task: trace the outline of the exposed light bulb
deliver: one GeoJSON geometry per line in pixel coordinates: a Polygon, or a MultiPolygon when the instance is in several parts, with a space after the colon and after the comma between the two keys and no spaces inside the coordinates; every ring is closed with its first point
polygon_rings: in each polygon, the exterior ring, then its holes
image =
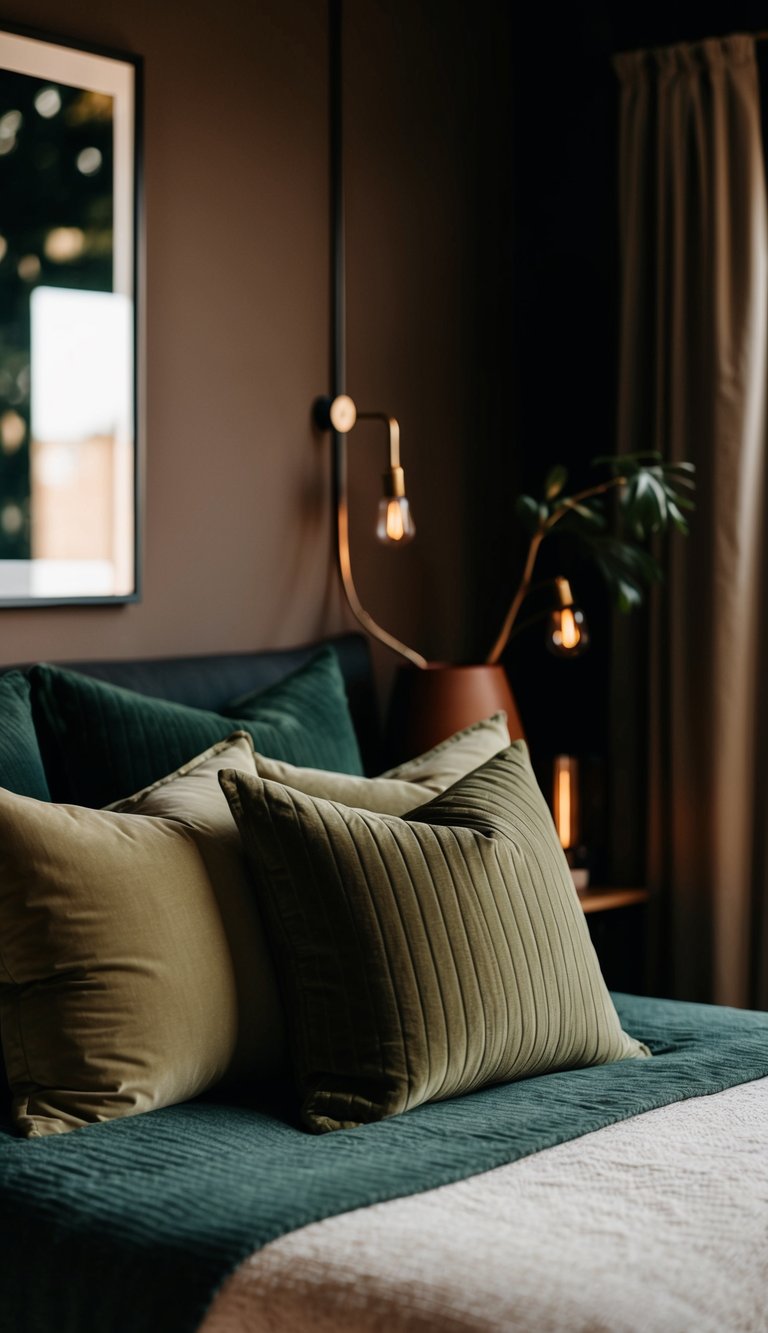
{"type": "Polygon", "coordinates": [[[376,530],[377,539],[386,545],[405,545],[415,536],[415,528],[407,496],[389,497],[385,496],[380,500],[376,530]]]}
{"type": "Polygon", "coordinates": [[[383,495],[379,504],[376,536],[383,544],[401,546],[408,543],[415,535],[415,527],[405,492],[404,473],[401,466],[394,464],[383,476],[383,495]]]}
{"type": "Polygon", "coordinates": [[[555,582],[560,603],[550,614],[547,627],[546,645],[553,654],[566,657],[574,657],[580,655],[589,645],[589,635],[583,612],[574,605],[570,587],[566,579],[557,578],[555,582]]]}

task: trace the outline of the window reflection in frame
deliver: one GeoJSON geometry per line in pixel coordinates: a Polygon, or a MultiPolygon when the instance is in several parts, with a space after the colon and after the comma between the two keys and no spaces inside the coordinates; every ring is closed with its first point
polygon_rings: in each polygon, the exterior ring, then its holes
{"type": "Polygon", "coordinates": [[[135,601],[139,596],[138,547],[137,332],[140,61],[135,57],[72,45],[20,30],[0,30],[0,607],[135,601]]]}

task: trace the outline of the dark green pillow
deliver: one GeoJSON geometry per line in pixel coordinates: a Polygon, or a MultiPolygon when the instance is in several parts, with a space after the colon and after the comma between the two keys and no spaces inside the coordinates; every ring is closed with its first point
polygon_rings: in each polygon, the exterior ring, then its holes
{"type": "Polygon", "coordinates": [[[12,670],[0,675],[0,786],[18,794],[46,801],[50,800],[50,794],[31,711],[29,696],[30,692],[28,680],[18,671],[12,670]]]}
{"type": "Polygon", "coordinates": [[[241,832],[285,1004],[292,1058],[301,1096],[302,1120],[316,1132],[352,1127],[487,1084],[648,1055],[648,1049],[624,1033],[602,976],[566,861],[545,802],[535,782],[524,743],[518,742],[403,819],[354,809],[233,770],[218,776],[241,832]]]}
{"type": "Polygon", "coordinates": [[[295,764],[361,774],[362,766],[338,660],[329,646],[316,654],[306,665],[271,687],[242,701],[242,713],[229,708],[221,714],[147,696],[62,668],[41,664],[30,671],[34,718],[54,800],[94,807],[107,805],[157,781],[238,728],[249,732],[258,751],[295,764]]]}

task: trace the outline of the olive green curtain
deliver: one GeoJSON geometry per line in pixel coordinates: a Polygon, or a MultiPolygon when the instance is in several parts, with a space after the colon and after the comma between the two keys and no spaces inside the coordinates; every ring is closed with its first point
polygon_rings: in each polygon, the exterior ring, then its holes
{"type": "Polygon", "coordinates": [[[768,819],[768,674],[764,624],[768,607],[766,523],[766,320],[768,309],[765,176],[754,40],[737,35],[654,51],[628,53],[614,58],[621,87],[620,151],[621,315],[619,398],[619,450],[658,449],[670,460],[692,459],[698,468],[697,506],[690,539],[670,542],[667,583],[652,602],[648,640],[650,692],[647,704],[649,878],[661,904],[655,920],[666,969],[662,985],[676,995],[738,1005],[768,1006],[768,890],[765,848],[768,819]]]}

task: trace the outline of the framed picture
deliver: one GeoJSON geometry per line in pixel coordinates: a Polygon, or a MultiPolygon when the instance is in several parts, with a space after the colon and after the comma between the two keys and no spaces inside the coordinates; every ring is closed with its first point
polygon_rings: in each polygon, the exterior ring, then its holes
{"type": "Polygon", "coordinates": [[[140,62],[134,57],[82,48],[19,31],[0,30],[0,607],[138,600],[139,407],[137,389],[138,344],[137,335],[140,62]]]}

